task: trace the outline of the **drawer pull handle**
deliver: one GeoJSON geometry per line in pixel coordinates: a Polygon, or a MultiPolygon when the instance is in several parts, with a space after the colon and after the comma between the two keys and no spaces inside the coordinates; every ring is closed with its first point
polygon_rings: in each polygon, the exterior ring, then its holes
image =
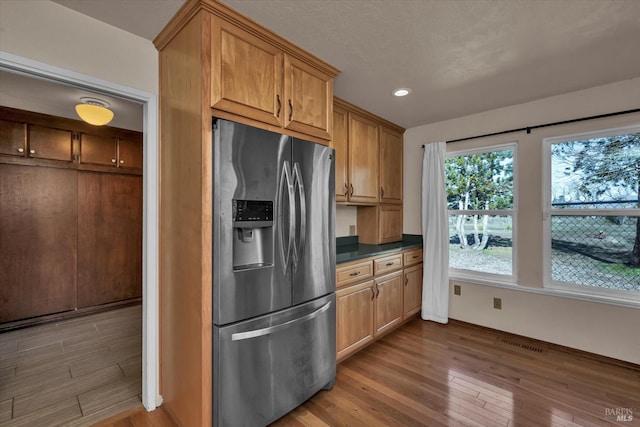
{"type": "Polygon", "coordinates": [[[416,259],[420,257],[418,255],[414,255],[413,257],[412,255],[412,259],[416,259]]]}
{"type": "Polygon", "coordinates": [[[389,262],[384,265],[386,266],[390,266],[394,265],[394,262],[389,262]]]}
{"type": "Polygon", "coordinates": [[[353,272],[349,274],[351,277],[358,276],[360,273],[360,271],[355,271],[357,272],[353,272]]]}

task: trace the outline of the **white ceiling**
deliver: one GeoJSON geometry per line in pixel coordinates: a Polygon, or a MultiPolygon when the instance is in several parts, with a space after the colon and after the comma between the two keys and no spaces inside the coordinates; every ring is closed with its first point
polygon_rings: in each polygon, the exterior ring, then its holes
{"type": "MultiPolygon", "coordinates": [[[[635,0],[240,0],[224,0],[227,4],[341,70],[335,81],[335,95],[407,128],[640,76],[640,1],[635,0]],[[397,87],[410,87],[414,91],[405,98],[393,98],[390,91],[397,87]]],[[[145,38],[152,40],[181,4],[181,0],[53,0],[58,3],[145,38]]]]}

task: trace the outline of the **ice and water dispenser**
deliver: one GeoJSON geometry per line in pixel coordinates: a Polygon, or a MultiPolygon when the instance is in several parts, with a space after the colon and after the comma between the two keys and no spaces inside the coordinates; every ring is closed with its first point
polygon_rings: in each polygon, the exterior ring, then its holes
{"type": "Polygon", "coordinates": [[[234,199],[232,203],[233,229],[233,267],[234,271],[273,266],[273,201],[239,200],[234,199]]]}

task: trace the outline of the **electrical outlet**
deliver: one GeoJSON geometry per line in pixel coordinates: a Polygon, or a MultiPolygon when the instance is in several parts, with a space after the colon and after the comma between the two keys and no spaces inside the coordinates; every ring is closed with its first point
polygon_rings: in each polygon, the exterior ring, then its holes
{"type": "Polygon", "coordinates": [[[356,235],[356,226],[354,225],[349,225],[349,235],[352,236],[356,235]]]}
{"type": "Polygon", "coordinates": [[[454,286],[454,295],[461,295],[461,286],[456,284],[454,286]]]}
{"type": "Polygon", "coordinates": [[[496,309],[500,310],[502,307],[501,298],[495,298],[494,296],[493,301],[493,308],[496,309]]]}

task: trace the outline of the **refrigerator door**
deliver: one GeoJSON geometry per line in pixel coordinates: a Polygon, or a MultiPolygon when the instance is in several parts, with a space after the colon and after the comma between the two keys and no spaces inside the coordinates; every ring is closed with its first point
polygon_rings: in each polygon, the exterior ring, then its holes
{"type": "Polygon", "coordinates": [[[319,144],[293,138],[292,147],[292,169],[295,204],[295,221],[296,225],[292,255],[293,265],[293,305],[319,297],[335,291],[335,198],[334,167],[334,150],[319,144]]]}
{"type": "Polygon", "coordinates": [[[214,384],[213,426],[265,426],[293,409],[321,389],[332,386],[336,375],[335,293],[325,297],[291,308],[232,325],[220,327],[214,325],[213,336],[214,384]]]}
{"type": "Polygon", "coordinates": [[[213,320],[214,324],[227,324],[282,309],[291,305],[291,251],[294,229],[291,217],[294,202],[291,163],[291,137],[220,119],[214,121],[213,177],[213,320]]]}

